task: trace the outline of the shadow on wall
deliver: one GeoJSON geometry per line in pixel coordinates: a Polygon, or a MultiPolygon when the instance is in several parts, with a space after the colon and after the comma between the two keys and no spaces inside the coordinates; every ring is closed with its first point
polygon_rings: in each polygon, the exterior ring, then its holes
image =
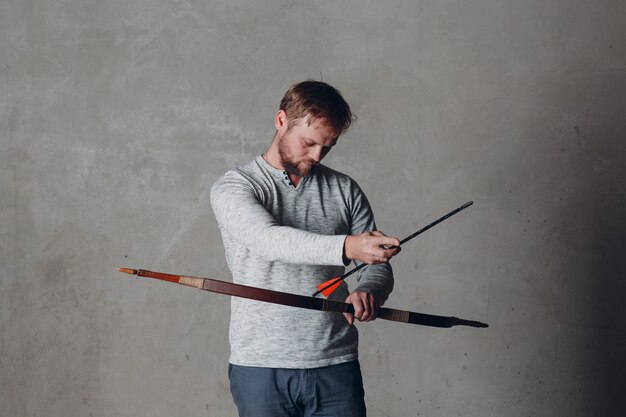
{"type": "MultiPolygon", "coordinates": [[[[624,176],[613,173],[603,176],[604,182],[598,184],[588,197],[592,205],[592,209],[585,216],[584,220],[592,231],[589,243],[589,247],[592,252],[592,262],[588,267],[590,272],[589,279],[593,280],[594,294],[598,308],[594,313],[592,321],[599,330],[600,337],[592,342],[595,348],[589,360],[597,372],[599,390],[594,396],[594,408],[601,411],[601,415],[609,417],[621,417],[626,415],[626,396],[623,391],[626,386],[626,190],[624,176]]],[[[615,145],[612,166],[626,167],[626,148],[617,131],[612,137],[615,145]]],[[[619,131],[624,132],[624,125],[619,131]]],[[[626,106],[624,102],[621,107],[626,106]]]]}
{"type": "Polygon", "coordinates": [[[561,98],[568,119],[580,121],[572,130],[570,147],[577,148],[578,155],[568,162],[567,176],[571,189],[560,203],[557,215],[568,219],[567,238],[573,249],[562,263],[569,263],[567,276],[563,277],[565,285],[578,293],[573,300],[584,300],[585,306],[573,305],[566,308],[562,314],[584,311],[584,315],[578,317],[583,323],[574,323],[576,335],[575,340],[580,346],[574,348],[573,352],[584,352],[585,363],[571,376],[580,380],[579,388],[584,397],[583,402],[592,414],[607,417],[621,417],[626,415],[626,396],[623,392],[626,382],[626,183],[626,142],[624,138],[626,123],[620,114],[626,106],[626,77],[606,75],[601,77],[590,75],[587,80],[575,80],[579,86],[575,105],[569,100],[572,89],[557,91],[556,96],[561,98]],[[577,280],[575,284],[570,284],[569,279],[577,280]]]}

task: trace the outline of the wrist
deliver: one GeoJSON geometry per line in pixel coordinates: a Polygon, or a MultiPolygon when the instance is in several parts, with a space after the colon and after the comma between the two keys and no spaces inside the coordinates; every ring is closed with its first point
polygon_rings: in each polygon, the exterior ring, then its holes
{"type": "Polygon", "coordinates": [[[354,259],[353,257],[352,250],[352,242],[353,236],[351,235],[347,235],[344,241],[343,252],[344,264],[347,265],[351,262],[350,261],[354,259]]]}

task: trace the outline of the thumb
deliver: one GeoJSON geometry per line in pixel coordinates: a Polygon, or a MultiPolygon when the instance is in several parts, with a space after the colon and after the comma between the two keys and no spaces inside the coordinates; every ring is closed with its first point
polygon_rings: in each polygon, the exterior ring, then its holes
{"type": "Polygon", "coordinates": [[[349,313],[343,313],[344,316],[348,322],[349,325],[352,326],[354,322],[354,318],[353,314],[349,313]]]}

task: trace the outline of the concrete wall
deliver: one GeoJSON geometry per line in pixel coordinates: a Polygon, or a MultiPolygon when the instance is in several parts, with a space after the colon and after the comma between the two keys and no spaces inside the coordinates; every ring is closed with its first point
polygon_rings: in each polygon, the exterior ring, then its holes
{"type": "Polygon", "coordinates": [[[626,135],[626,7],[624,1],[307,1],[169,1],[1,0],[0,17],[0,415],[20,417],[235,416],[226,377],[228,298],[161,282],[131,278],[115,270],[125,266],[230,279],[216,225],[208,200],[208,189],[220,174],[264,151],[273,136],[272,119],[283,91],[295,81],[319,77],[340,88],[360,118],[325,161],[355,178],[369,196],[381,229],[400,238],[470,199],[474,206],[412,241],[393,262],[398,285],[387,306],[486,321],[490,329],[436,329],[379,321],[359,326],[369,416],[451,416],[597,416],[625,416],[626,292],[626,135]]]}

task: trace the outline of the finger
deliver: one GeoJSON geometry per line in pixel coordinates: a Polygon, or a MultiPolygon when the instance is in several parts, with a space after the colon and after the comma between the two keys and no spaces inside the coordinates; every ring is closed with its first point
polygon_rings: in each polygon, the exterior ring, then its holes
{"type": "Polygon", "coordinates": [[[370,315],[370,317],[369,321],[373,321],[376,320],[377,316],[377,309],[376,309],[372,311],[374,312],[370,315]]]}
{"type": "Polygon", "coordinates": [[[356,320],[361,320],[364,312],[365,303],[362,297],[359,293],[352,293],[347,298],[346,302],[352,304],[354,311],[353,315],[356,320]]]}
{"type": "Polygon", "coordinates": [[[356,299],[358,300],[353,301],[352,304],[354,308],[354,318],[360,321],[362,317],[364,311],[363,304],[360,300],[356,299]]]}
{"type": "Polygon", "coordinates": [[[350,313],[343,313],[344,316],[348,322],[349,325],[352,326],[354,322],[354,316],[350,313]]]}
{"type": "Polygon", "coordinates": [[[400,240],[396,238],[390,237],[385,237],[385,244],[386,244],[393,247],[399,247],[400,245],[400,240]]]}
{"type": "Polygon", "coordinates": [[[385,250],[380,249],[371,254],[371,257],[372,263],[376,264],[388,262],[395,254],[394,250],[385,251],[385,250]]]}
{"type": "Polygon", "coordinates": [[[372,313],[369,303],[364,303],[363,307],[363,311],[359,320],[365,322],[370,321],[372,313]]]}
{"type": "Polygon", "coordinates": [[[371,293],[367,293],[365,297],[364,304],[364,313],[362,317],[362,321],[370,321],[375,320],[377,315],[378,305],[376,298],[371,293]]]}
{"type": "Polygon", "coordinates": [[[369,259],[370,260],[369,263],[372,264],[378,264],[384,261],[381,260],[385,258],[376,254],[374,255],[371,255],[369,259]]]}
{"type": "Polygon", "coordinates": [[[380,251],[379,256],[387,258],[391,258],[397,255],[401,251],[400,246],[393,246],[385,245],[387,246],[383,246],[379,247],[380,251]]]}
{"type": "MultiPolygon", "coordinates": [[[[354,310],[354,314],[351,318],[353,323],[355,318],[356,319],[363,322],[371,321],[376,319],[378,308],[378,300],[372,293],[358,291],[350,294],[345,301],[347,303],[352,304],[354,310]]],[[[347,315],[345,319],[349,319],[347,315]]]]}
{"type": "Polygon", "coordinates": [[[387,261],[393,257],[393,256],[397,255],[399,251],[395,249],[389,249],[391,250],[386,250],[382,251],[379,257],[382,258],[386,258],[387,260],[387,261]]]}
{"type": "Polygon", "coordinates": [[[400,242],[397,238],[389,237],[383,235],[377,238],[378,246],[384,249],[394,249],[400,246],[400,242]]]}
{"type": "Polygon", "coordinates": [[[361,292],[358,297],[361,303],[362,307],[362,313],[359,319],[360,321],[367,322],[376,319],[376,298],[371,293],[361,292]]]}

